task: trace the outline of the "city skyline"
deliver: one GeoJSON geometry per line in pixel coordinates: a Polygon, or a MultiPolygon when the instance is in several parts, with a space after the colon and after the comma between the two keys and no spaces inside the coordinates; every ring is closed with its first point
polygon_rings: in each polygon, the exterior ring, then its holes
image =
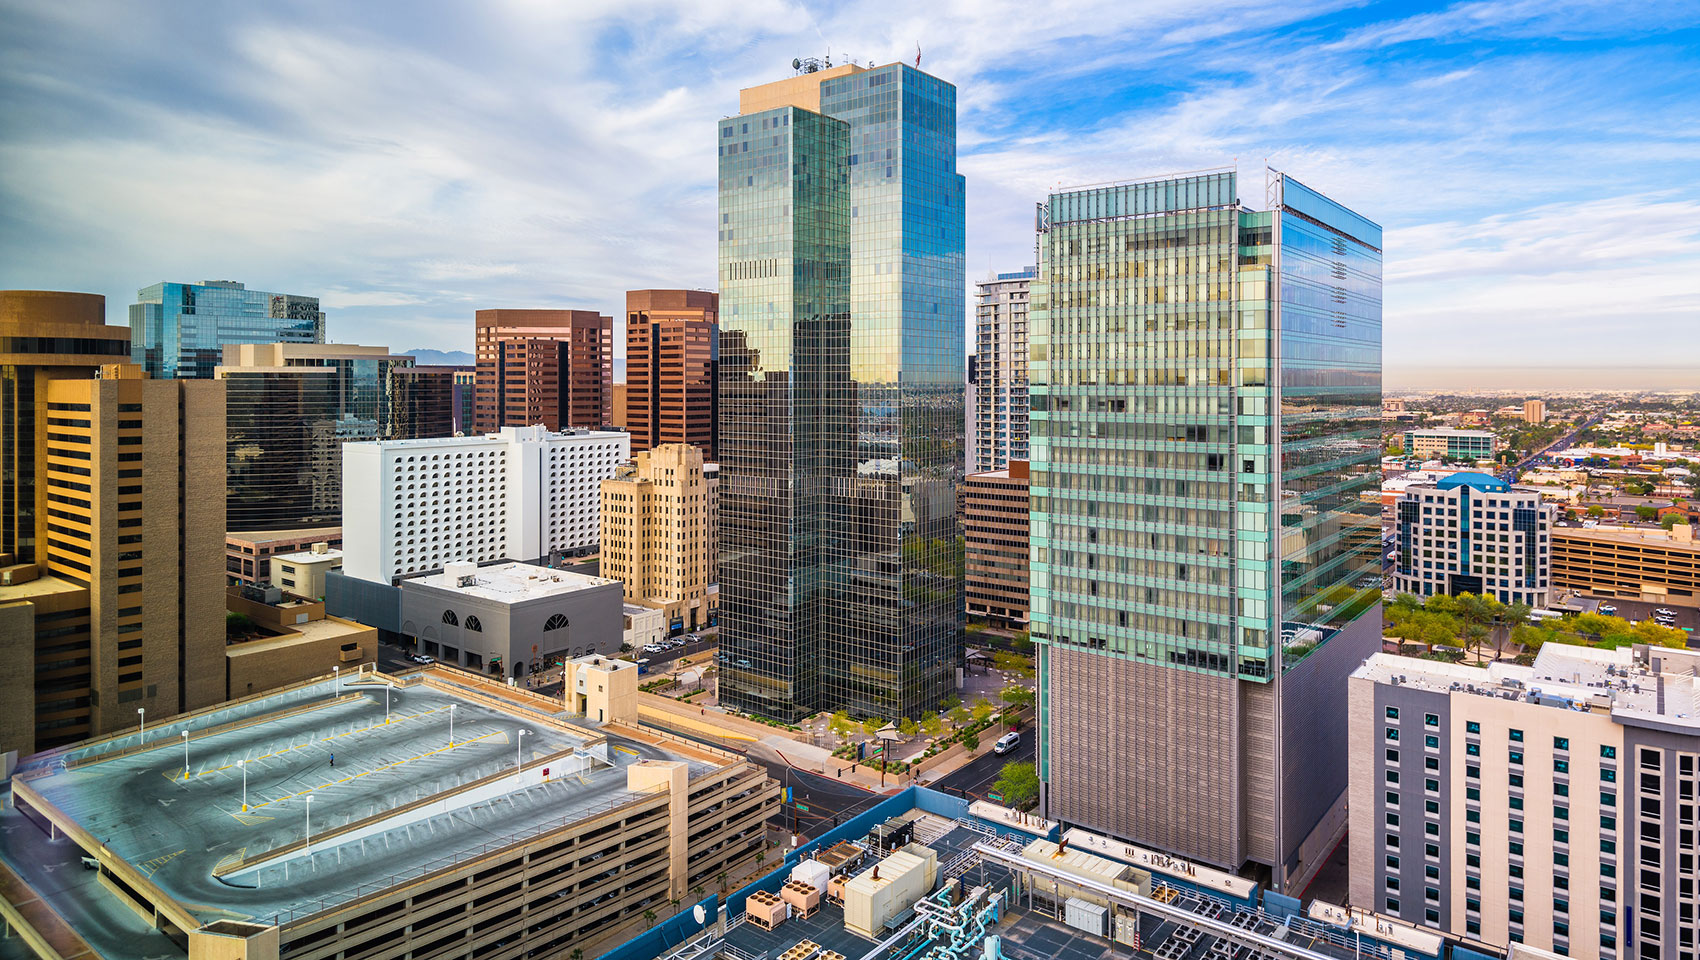
{"type": "MultiPolygon", "coordinates": [[[[143,283],[224,277],[321,298],[333,341],[469,350],[471,311],[491,307],[587,308],[614,315],[625,289],[714,285],[713,170],[682,132],[729,109],[720,91],[781,75],[794,57],[826,54],[882,63],[915,58],[962,89],[962,169],[968,178],[967,281],[1031,262],[1031,206],[1056,186],[1233,164],[1251,188],[1265,163],[1317,183],[1358,208],[1397,196],[1399,215],[1388,222],[1388,387],[1439,382],[1461,336],[1538,388],[1563,382],[1540,368],[1586,366],[1586,335],[1606,325],[1630,342],[1654,342],[1686,316],[1700,191],[1677,174],[1694,159],[1683,96],[1694,74],[1694,19],[1675,5],[1641,4],[1645,17],[1559,6],[1461,4],[1408,16],[1392,5],[1303,4],[1271,11],[1228,2],[1208,11],[1066,7],[1018,34],[998,28],[1008,12],[992,3],[950,18],[842,16],[781,4],[734,10],[542,13],[515,5],[402,19],[396,6],[365,7],[330,23],[307,8],[202,15],[100,4],[8,10],[6,73],[3,286],[103,292],[112,323],[143,283]],[[1247,71],[1242,54],[1255,45],[1264,66],[1247,71]],[[198,56],[170,57],[186,41],[198,56]],[[1143,36],[1136,53],[1118,41],[1143,36]]],[[[1680,341],[1661,349],[1657,385],[1682,387],[1700,349],[1680,341]]],[[[1634,387],[1647,371],[1625,370],[1600,385],[1634,387]]]]}

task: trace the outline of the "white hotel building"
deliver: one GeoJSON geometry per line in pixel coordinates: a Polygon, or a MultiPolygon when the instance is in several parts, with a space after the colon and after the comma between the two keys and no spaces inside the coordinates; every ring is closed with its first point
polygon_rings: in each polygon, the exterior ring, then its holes
{"type": "Polygon", "coordinates": [[[343,575],[385,585],[459,561],[482,563],[505,559],[539,561],[588,553],[597,546],[599,535],[600,483],[630,458],[630,435],[624,432],[579,430],[551,433],[541,426],[507,427],[491,435],[344,444],[343,451],[343,575]]]}

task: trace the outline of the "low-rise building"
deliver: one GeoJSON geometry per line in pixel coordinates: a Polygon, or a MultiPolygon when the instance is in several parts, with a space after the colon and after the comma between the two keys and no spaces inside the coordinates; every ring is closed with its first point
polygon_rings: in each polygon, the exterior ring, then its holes
{"type": "Polygon", "coordinates": [[[1530,667],[1499,660],[1484,668],[1383,654],[1372,656],[1347,682],[1350,765],[1350,902],[1446,933],[1479,950],[1525,945],[1575,958],[1679,960],[1692,954],[1697,932],[1696,809],[1700,783],[1700,652],[1654,647],[1603,649],[1548,642],[1530,667]]]}
{"type": "Polygon", "coordinates": [[[340,569],[342,562],[342,554],[340,550],[331,549],[327,543],[318,542],[311,545],[308,550],[274,557],[273,564],[276,574],[276,586],[294,595],[322,601],[325,596],[325,580],[329,572],[340,569]]]}
{"type": "Polygon", "coordinates": [[[1488,431],[1438,428],[1407,430],[1404,435],[1404,454],[1409,457],[1440,457],[1456,459],[1481,460],[1491,459],[1498,450],[1496,435],[1488,431]]]}
{"type": "Polygon", "coordinates": [[[617,655],[623,638],[621,589],[619,581],[515,562],[479,567],[470,563],[450,563],[443,572],[405,580],[400,586],[400,633],[417,647],[415,652],[471,670],[519,678],[541,669],[551,659],[617,655]]]}
{"type": "Polygon", "coordinates": [[[1514,486],[1487,474],[1462,472],[1435,482],[1409,485],[1396,505],[1394,522],[1397,541],[1395,576],[1398,591],[1423,596],[1466,593],[1492,595],[1506,603],[1524,603],[1537,608],[1547,606],[1550,598],[1552,531],[1558,508],[1542,501],[1539,489],[1514,486]]]}
{"type": "Polygon", "coordinates": [[[1695,524],[1676,524],[1672,529],[1609,526],[1591,527],[1564,526],[1553,529],[1552,577],[1555,587],[1594,597],[1625,599],[1693,607],[1700,606],[1700,542],[1695,539],[1695,524]]]}
{"type": "Polygon", "coordinates": [[[968,617],[982,617],[1004,626],[1025,629],[1029,620],[1029,479],[1028,460],[1010,460],[1006,469],[969,475],[963,480],[962,509],[965,563],[965,604],[968,617]]]}
{"type": "Polygon", "coordinates": [[[342,539],[341,527],[323,527],[298,530],[276,531],[252,531],[226,534],[226,582],[232,584],[254,584],[272,581],[271,560],[277,555],[295,553],[309,549],[316,543],[325,543],[330,549],[340,550],[342,539]]]}
{"type": "Polygon", "coordinates": [[[667,616],[663,610],[625,602],[623,606],[623,643],[634,651],[641,651],[644,646],[656,643],[667,637],[667,616]]]}
{"type": "Polygon", "coordinates": [[[246,697],[329,674],[355,675],[362,667],[377,663],[378,635],[373,627],[327,615],[322,600],[296,595],[280,588],[233,585],[227,588],[226,606],[230,612],[242,615],[248,621],[229,635],[225,649],[225,696],[232,699],[246,697]]]}

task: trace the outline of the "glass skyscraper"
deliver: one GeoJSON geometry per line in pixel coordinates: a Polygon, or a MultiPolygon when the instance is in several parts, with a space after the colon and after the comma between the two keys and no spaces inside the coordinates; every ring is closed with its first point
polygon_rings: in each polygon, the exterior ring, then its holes
{"type": "Polygon", "coordinates": [[[1252,865],[1279,889],[1303,883],[1344,829],[1345,677],[1380,645],[1379,501],[1379,427],[1381,371],[1381,232],[1378,226],[1281,174],[1267,188],[1269,211],[1243,207],[1234,171],[1055,192],[1038,210],[1040,271],[1031,299],[1031,620],[1040,649],[1040,767],[1046,815],[1232,870],[1252,865]]]}
{"type": "Polygon", "coordinates": [[[249,290],[242,283],[231,281],[207,281],[200,284],[158,283],[142,289],[129,309],[133,359],[155,378],[213,379],[213,370],[222,362],[224,345],[279,343],[325,343],[325,318],[317,298],[249,290]]]}
{"type": "Polygon", "coordinates": [[[953,692],[962,612],[962,547],[954,507],[964,459],[963,178],[955,171],[955,88],[909,66],[894,64],[872,69],[844,66],[742,91],[741,115],[719,123],[720,228],[721,698],[730,705],[791,719],[825,708],[896,720],[933,710],[953,692]]]}

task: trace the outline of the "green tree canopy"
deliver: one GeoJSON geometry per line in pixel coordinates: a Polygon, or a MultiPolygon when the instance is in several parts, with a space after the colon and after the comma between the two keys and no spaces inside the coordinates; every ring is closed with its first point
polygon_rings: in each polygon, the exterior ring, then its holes
{"type": "Polygon", "coordinates": [[[1019,809],[1028,809],[1037,801],[1039,792],[1039,781],[1034,763],[1012,762],[1004,766],[992,789],[1003,798],[1003,803],[1007,806],[1019,809]]]}

